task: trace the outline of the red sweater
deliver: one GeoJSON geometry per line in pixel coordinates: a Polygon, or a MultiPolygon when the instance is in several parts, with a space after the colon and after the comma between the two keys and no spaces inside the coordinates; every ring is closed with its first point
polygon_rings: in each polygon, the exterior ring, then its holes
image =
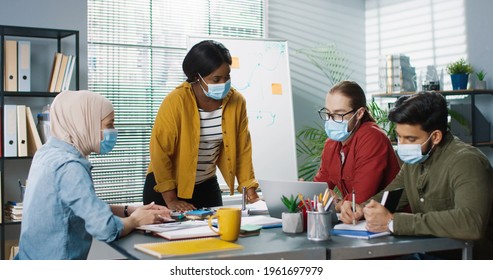
{"type": "Polygon", "coordinates": [[[331,189],[337,186],[343,195],[345,200],[351,200],[351,194],[354,188],[356,199],[356,203],[360,203],[364,202],[388,185],[394,178],[400,170],[399,164],[392,146],[388,138],[382,130],[373,122],[363,122],[350,138],[345,145],[340,142],[329,139],[326,141],[322,155],[320,168],[317,174],[314,178],[315,181],[327,182],[331,189]],[[345,156],[344,164],[341,164],[341,149],[345,156]]]}

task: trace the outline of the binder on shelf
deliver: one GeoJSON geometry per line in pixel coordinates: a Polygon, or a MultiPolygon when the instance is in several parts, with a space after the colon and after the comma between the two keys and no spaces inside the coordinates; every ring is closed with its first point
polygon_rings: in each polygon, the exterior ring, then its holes
{"type": "Polygon", "coordinates": [[[27,141],[26,117],[26,106],[24,105],[17,105],[17,138],[18,152],[17,156],[21,157],[25,157],[28,156],[27,141]]]}
{"type": "Polygon", "coordinates": [[[3,124],[4,132],[4,157],[17,157],[17,105],[4,105],[4,114],[3,118],[4,122],[3,124]]]}
{"type": "Polygon", "coordinates": [[[62,91],[67,90],[69,90],[70,85],[74,67],[75,63],[76,57],[75,55],[70,55],[69,57],[69,61],[67,66],[67,70],[66,72],[64,81],[62,87],[62,91]]]}
{"type": "Polygon", "coordinates": [[[61,92],[64,79],[65,79],[65,72],[67,67],[69,56],[67,55],[62,54],[62,58],[58,75],[56,82],[55,88],[55,92],[61,92]]]}
{"type": "Polygon", "coordinates": [[[42,142],[35,123],[30,107],[26,106],[26,120],[27,132],[28,156],[34,156],[35,152],[42,146],[42,142]]]}
{"type": "Polygon", "coordinates": [[[17,84],[18,80],[17,71],[17,41],[10,40],[6,40],[4,45],[5,49],[5,55],[4,59],[5,63],[4,74],[4,87],[5,91],[17,91],[17,84]]]}
{"type": "Polygon", "coordinates": [[[56,53],[54,57],[52,70],[51,75],[50,83],[48,91],[51,92],[55,92],[58,75],[60,68],[62,60],[63,54],[61,53],[56,53]]]}
{"type": "Polygon", "coordinates": [[[18,44],[18,91],[31,91],[31,41],[19,41],[18,44]]]}

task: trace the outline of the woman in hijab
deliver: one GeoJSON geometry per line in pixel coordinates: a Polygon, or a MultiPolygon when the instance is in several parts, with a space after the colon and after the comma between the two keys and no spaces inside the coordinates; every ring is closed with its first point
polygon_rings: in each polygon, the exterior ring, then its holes
{"type": "Polygon", "coordinates": [[[90,153],[106,154],[112,150],[117,140],[117,131],[114,127],[114,111],[111,102],[99,94],[88,91],[64,91],[55,98],[51,107],[51,137],[35,154],[30,168],[24,202],[23,220],[21,226],[19,249],[16,259],[86,259],[93,239],[110,242],[129,233],[138,226],[159,222],[170,215],[168,208],[151,203],[140,207],[110,206],[98,198],[95,192],[91,174],[91,165],[87,158],[90,153]]]}

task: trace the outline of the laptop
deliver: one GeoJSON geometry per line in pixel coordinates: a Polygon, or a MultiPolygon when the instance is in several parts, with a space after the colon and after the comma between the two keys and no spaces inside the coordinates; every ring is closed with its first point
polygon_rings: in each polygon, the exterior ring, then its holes
{"type": "Polygon", "coordinates": [[[270,217],[282,218],[282,212],[286,212],[286,206],[282,203],[281,198],[282,195],[289,197],[292,195],[296,196],[300,193],[303,197],[313,199],[314,195],[324,194],[325,190],[328,186],[326,182],[293,181],[267,180],[258,179],[260,189],[268,210],[270,217]]]}

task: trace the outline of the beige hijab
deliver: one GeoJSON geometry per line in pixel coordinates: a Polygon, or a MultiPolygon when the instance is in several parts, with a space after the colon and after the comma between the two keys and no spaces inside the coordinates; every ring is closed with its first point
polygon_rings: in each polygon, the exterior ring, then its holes
{"type": "Polygon", "coordinates": [[[110,101],[101,95],[97,93],[89,91],[63,91],[55,97],[50,110],[50,115],[51,135],[72,145],[84,156],[88,156],[92,152],[99,153],[100,149],[101,133],[101,121],[112,112],[114,111],[113,107],[110,101]]]}

